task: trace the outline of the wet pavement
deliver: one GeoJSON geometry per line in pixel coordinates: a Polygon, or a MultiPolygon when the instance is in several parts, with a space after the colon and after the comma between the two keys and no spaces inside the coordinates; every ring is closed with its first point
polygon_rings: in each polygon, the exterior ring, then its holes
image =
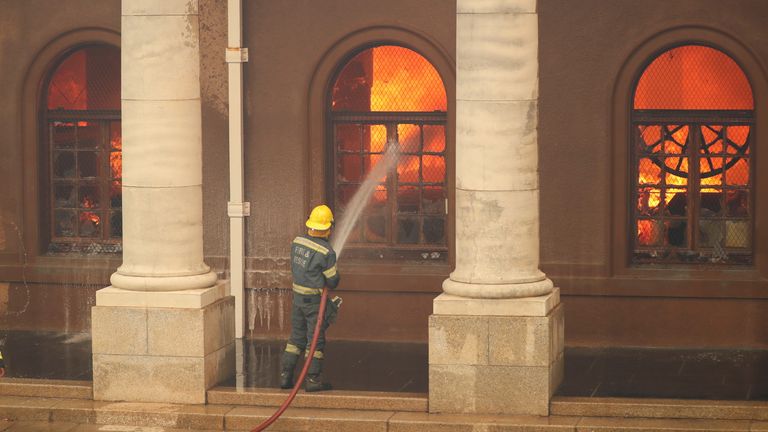
{"type": "Polygon", "coordinates": [[[768,351],[732,350],[623,349],[566,348],[565,378],[556,395],[567,396],[651,398],[697,399],[713,400],[768,401],[768,351]]]}
{"type": "MultiPolygon", "coordinates": [[[[325,349],[324,376],[336,389],[351,390],[426,393],[428,389],[428,348],[426,344],[418,343],[394,343],[351,341],[327,341],[325,349]]],[[[225,386],[277,388],[280,368],[280,360],[286,341],[245,340],[242,346],[244,354],[243,359],[242,374],[220,385],[225,386]]],[[[296,370],[297,377],[301,369],[301,361],[296,370]]]]}
{"type": "MultiPolygon", "coordinates": [[[[768,401],[768,351],[730,350],[677,350],[673,349],[579,348],[566,348],[565,378],[556,394],[562,396],[660,398],[754,401],[768,401]]],[[[353,390],[422,393],[428,392],[428,348],[424,343],[397,343],[330,340],[326,347],[325,377],[336,389],[353,390]]],[[[68,334],[44,332],[2,332],[0,341],[7,368],[7,377],[82,380],[92,380],[90,335],[84,333],[68,334]]],[[[232,387],[276,387],[284,341],[238,340],[239,375],[221,385],[232,387]]]]}
{"type": "Polygon", "coordinates": [[[73,333],[0,331],[0,346],[6,366],[6,377],[25,378],[79,380],[92,380],[91,343],[90,333],[73,333]]]}

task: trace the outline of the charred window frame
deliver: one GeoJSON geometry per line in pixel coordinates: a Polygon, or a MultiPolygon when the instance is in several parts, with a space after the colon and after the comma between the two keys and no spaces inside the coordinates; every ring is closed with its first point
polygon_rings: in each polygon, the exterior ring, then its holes
{"type": "MultiPolygon", "coordinates": [[[[328,153],[326,172],[328,176],[326,196],[338,214],[343,214],[352,197],[374,164],[383,157],[388,145],[397,145],[399,150],[399,161],[378,184],[370,200],[349,237],[345,253],[348,258],[367,260],[408,261],[445,263],[448,259],[447,220],[448,176],[446,158],[446,142],[447,112],[445,108],[428,111],[409,110],[397,111],[375,111],[355,103],[356,96],[371,99],[371,86],[359,85],[372,72],[359,70],[356,77],[348,77],[358,87],[345,93],[338,92],[338,82],[347,73],[353,58],[348,58],[333,81],[337,86],[332,87],[327,109],[328,153]]],[[[357,53],[356,58],[378,47],[372,47],[357,53]]],[[[445,107],[445,88],[441,88],[445,107]]]]}
{"type": "Polygon", "coordinates": [[[668,264],[696,264],[712,266],[747,266],[754,264],[754,160],[753,156],[755,120],[754,110],[726,109],[636,109],[631,110],[630,167],[630,263],[637,265],[668,264]]]}
{"type": "Polygon", "coordinates": [[[41,216],[43,251],[48,254],[113,254],[122,252],[122,143],[120,105],[119,47],[100,44],[81,46],[67,52],[50,72],[46,83],[40,118],[41,156],[43,168],[40,172],[42,200],[41,216]],[[60,76],[65,65],[76,55],[84,56],[81,77],[69,70],[70,76],[60,76]],[[104,61],[112,63],[105,67],[104,61]]]}

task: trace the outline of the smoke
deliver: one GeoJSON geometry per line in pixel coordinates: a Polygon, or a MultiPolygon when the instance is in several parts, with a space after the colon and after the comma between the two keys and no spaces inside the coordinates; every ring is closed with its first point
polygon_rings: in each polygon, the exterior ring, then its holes
{"type": "Polygon", "coordinates": [[[376,163],[349,203],[341,218],[331,243],[333,248],[336,252],[338,258],[341,256],[343,249],[350,234],[362,211],[368,203],[371,195],[375,189],[380,180],[387,175],[395,165],[399,157],[398,148],[396,143],[389,141],[387,143],[387,149],[382,159],[376,163]]]}

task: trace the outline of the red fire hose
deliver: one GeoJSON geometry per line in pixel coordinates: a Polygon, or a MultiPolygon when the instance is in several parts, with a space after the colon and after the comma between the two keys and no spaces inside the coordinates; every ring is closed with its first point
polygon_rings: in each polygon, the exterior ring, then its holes
{"type": "Polygon", "coordinates": [[[264,430],[268,427],[281,416],[291,403],[295,397],[305,378],[307,373],[315,351],[321,327],[324,321],[327,295],[327,288],[323,288],[320,303],[320,307],[318,313],[318,317],[310,347],[306,357],[305,363],[297,380],[293,388],[288,397],[274,414],[269,418],[250,431],[252,432],[259,432],[264,430]]]}

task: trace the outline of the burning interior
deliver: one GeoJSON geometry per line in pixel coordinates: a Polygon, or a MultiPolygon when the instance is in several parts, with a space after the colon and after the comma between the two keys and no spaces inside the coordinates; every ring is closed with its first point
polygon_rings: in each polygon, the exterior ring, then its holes
{"type": "Polygon", "coordinates": [[[119,252],[122,233],[122,145],[120,115],[120,53],[117,47],[98,45],[77,49],[64,58],[54,70],[47,87],[44,115],[47,135],[43,137],[50,168],[48,172],[49,196],[45,201],[50,204],[44,211],[43,224],[48,226],[42,231],[49,233],[47,253],[93,252],[119,252]]]}
{"type": "Polygon", "coordinates": [[[334,205],[342,213],[371,168],[381,160],[388,142],[398,145],[399,159],[395,168],[379,182],[369,204],[349,238],[348,256],[381,259],[445,260],[447,251],[446,234],[446,142],[447,98],[443,82],[435,68],[422,55],[401,46],[377,46],[358,53],[343,66],[334,83],[330,100],[330,117],[332,136],[331,178],[328,196],[332,196],[334,205]]]}
{"type": "Polygon", "coordinates": [[[632,214],[632,226],[637,227],[634,234],[632,260],[636,263],[672,263],[693,262],[731,264],[750,264],[752,260],[751,238],[752,226],[752,182],[750,174],[752,163],[751,147],[754,130],[753,97],[750,85],[744,73],[734,60],[720,51],[706,46],[688,45],[671,49],[656,57],[644,71],[637,84],[632,115],[633,129],[633,170],[635,203],[632,214]]]}

